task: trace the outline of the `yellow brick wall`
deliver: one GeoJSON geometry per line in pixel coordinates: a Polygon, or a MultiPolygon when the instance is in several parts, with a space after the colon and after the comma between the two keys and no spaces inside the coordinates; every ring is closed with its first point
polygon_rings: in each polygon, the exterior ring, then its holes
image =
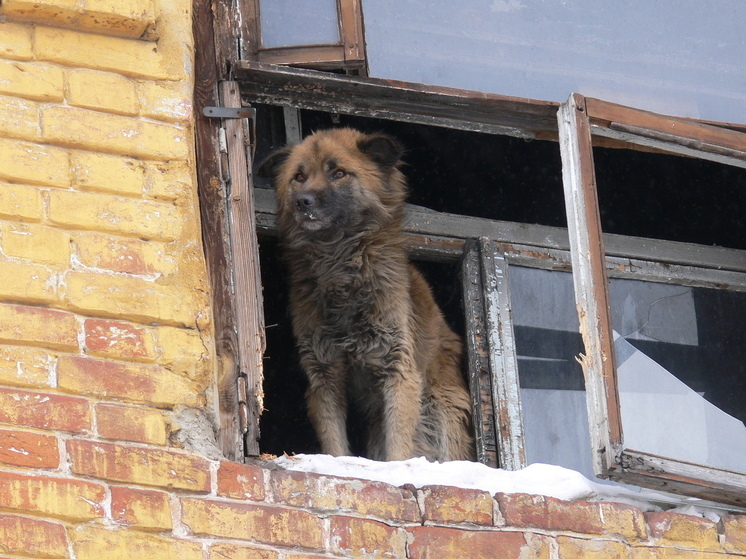
{"type": "MultiPolygon", "coordinates": [[[[215,403],[211,386],[214,354],[207,278],[202,249],[195,175],[192,104],[193,58],[191,0],[4,0],[0,6],[0,387],[27,388],[40,398],[57,394],[81,396],[91,418],[82,431],[92,436],[168,446],[179,426],[172,412],[177,405],[206,409],[215,403]]],[[[26,418],[26,427],[44,428],[43,418],[26,418]]]]}

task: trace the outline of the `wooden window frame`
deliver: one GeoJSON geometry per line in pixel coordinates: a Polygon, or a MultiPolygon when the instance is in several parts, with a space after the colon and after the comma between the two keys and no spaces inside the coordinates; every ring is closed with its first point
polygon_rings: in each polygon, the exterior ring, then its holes
{"type": "MultiPolygon", "coordinates": [[[[687,462],[625,447],[624,443],[612,332],[608,282],[609,258],[601,226],[592,149],[594,135],[627,142],[646,148],[705,159],[746,168],[746,133],[683,119],[665,116],[573,94],[558,112],[558,119],[563,168],[563,176],[578,314],[586,352],[582,359],[585,377],[594,470],[598,476],[740,506],[746,505],[746,474],[687,462]]],[[[743,251],[720,250],[722,260],[717,268],[705,266],[681,266],[683,257],[673,261],[680,269],[648,274],[648,279],[655,281],[700,281],[708,277],[712,285],[746,291],[746,259],[743,251]],[[725,272],[730,278],[726,283],[711,282],[715,277],[725,272]]],[[[704,253],[709,249],[699,247],[704,253]]]]}
{"type": "Polygon", "coordinates": [[[260,12],[260,0],[238,0],[242,7],[243,21],[241,33],[243,38],[242,59],[274,64],[285,64],[325,70],[343,70],[366,75],[366,64],[362,7],[361,0],[336,0],[340,41],[336,43],[267,48],[262,46],[262,38],[260,12]]]}

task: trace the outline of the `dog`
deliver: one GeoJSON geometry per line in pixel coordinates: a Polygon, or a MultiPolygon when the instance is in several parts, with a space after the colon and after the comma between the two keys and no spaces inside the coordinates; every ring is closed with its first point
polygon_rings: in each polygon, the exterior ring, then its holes
{"type": "Polygon", "coordinates": [[[278,200],[278,227],[290,281],[290,312],[301,364],[309,382],[306,397],[308,413],[324,453],[336,456],[352,454],[347,432],[347,411],[353,409],[363,417],[367,429],[366,456],[376,460],[403,460],[422,455],[432,461],[475,459],[470,398],[461,370],[462,342],[447,325],[422,274],[407,260],[402,229],[407,183],[399,168],[402,148],[396,139],[384,134],[369,135],[346,127],[316,132],[296,146],[278,150],[263,163],[258,174],[273,178],[278,200]]]}

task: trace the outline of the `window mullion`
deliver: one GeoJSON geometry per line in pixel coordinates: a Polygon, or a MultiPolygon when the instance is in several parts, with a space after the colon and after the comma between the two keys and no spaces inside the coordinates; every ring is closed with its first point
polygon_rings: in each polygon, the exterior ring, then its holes
{"type": "Polygon", "coordinates": [[[585,347],[585,354],[581,358],[586,384],[593,466],[598,475],[605,477],[615,466],[621,450],[622,436],[616,380],[605,256],[597,199],[590,130],[583,97],[574,93],[558,111],[558,120],[563,179],[575,293],[581,333],[585,347]]]}

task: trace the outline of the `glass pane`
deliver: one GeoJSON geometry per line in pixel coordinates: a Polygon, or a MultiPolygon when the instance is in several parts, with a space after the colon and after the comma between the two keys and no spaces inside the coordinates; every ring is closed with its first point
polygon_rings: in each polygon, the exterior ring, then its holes
{"type": "Polygon", "coordinates": [[[746,322],[746,293],[630,280],[613,279],[609,283],[625,448],[704,465],[746,472],[746,322]]]}
{"type": "Polygon", "coordinates": [[[262,38],[262,46],[269,48],[274,47],[331,44],[338,44],[340,40],[336,0],[261,0],[260,5],[260,18],[262,38]]]}
{"type": "Polygon", "coordinates": [[[583,350],[575,304],[571,273],[510,266],[510,286],[522,404],[527,459],[528,463],[546,463],[558,465],[578,471],[591,479],[595,477],[592,465],[582,367],[575,359],[583,350]]]}
{"type": "Polygon", "coordinates": [[[459,2],[440,0],[364,0],[363,5],[370,76],[565,102],[571,91],[666,114],[743,124],[746,111],[746,98],[743,94],[743,77],[746,73],[745,40],[746,2],[729,0],[679,0],[675,2],[571,0],[549,2],[542,0],[467,0],[459,2]]]}

